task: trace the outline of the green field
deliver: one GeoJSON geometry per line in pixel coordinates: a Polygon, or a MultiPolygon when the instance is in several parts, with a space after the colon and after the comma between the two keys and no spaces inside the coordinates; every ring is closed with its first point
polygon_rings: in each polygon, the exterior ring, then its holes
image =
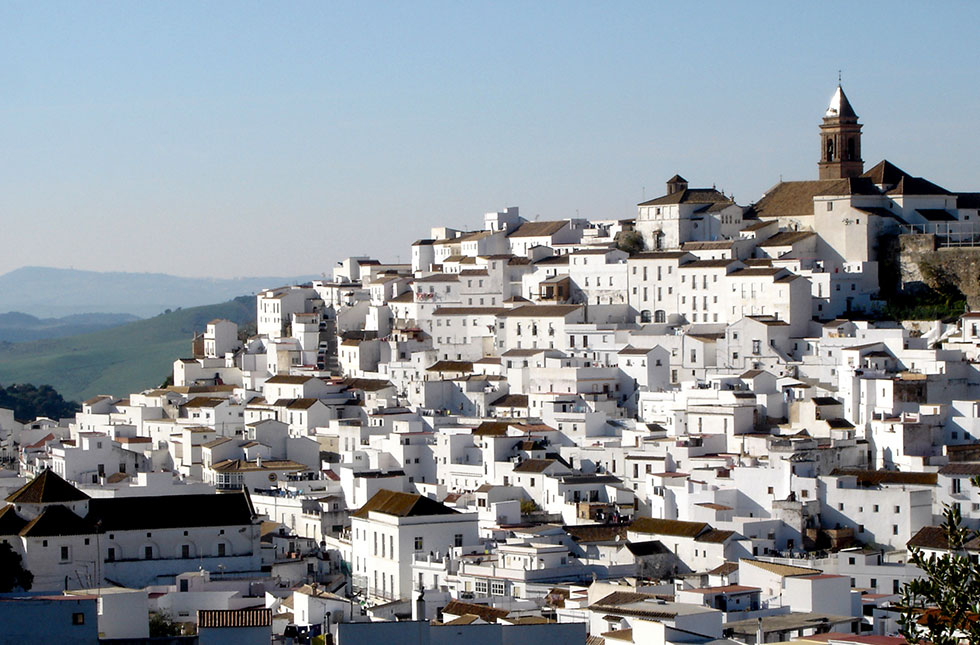
{"type": "Polygon", "coordinates": [[[7,385],[17,383],[50,384],[66,399],[81,401],[97,394],[125,395],[160,385],[172,372],[174,359],[191,356],[192,335],[203,331],[209,321],[216,318],[224,318],[242,325],[255,320],[255,298],[244,296],[225,303],[183,309],[97,332],[55,339],[0,345],[0,384],[7,385]]]}

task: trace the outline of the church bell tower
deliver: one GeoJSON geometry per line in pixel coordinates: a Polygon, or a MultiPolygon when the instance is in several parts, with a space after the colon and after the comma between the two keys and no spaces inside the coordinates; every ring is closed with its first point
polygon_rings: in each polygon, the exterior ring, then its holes
{"type": "Polygon", "coordinates": [[[821,155],[819,164],[819,179],[837,179],[860,176],[863,172],[863,161],[861,157],[861,125],[841,86],[839,84],[820,125],[821,143],[821,155]]]}

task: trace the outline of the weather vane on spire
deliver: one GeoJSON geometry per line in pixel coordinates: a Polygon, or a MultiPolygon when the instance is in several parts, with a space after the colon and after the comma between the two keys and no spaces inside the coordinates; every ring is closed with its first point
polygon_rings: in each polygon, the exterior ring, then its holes
{"type": "Polygon", "coordinates": [[[839,68],[838,73],[838,80],[839,84],[841,83],[842,77],[841,71],[839,68]]]}

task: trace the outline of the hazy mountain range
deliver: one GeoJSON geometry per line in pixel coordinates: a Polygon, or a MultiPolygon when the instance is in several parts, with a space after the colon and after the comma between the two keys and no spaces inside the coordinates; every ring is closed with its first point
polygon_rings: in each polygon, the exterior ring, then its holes
{"type": "Polygon", "coordinates": [[[74,315],[95,313],[128,314],[142,318],[154,316],[168,309],[198,306],[227,301],[238,296],[254,294],[262,289],[305,282],[321,276],[257,277],[222,279],[181,277],[157,273],[100,272],[44,267],[23,267],[0,276],[0,312],[23,312],[40,318],[61,318],[74,315]]]}

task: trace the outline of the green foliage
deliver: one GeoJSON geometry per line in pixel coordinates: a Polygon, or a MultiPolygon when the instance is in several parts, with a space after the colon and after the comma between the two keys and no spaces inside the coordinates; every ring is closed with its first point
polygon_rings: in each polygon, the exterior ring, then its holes
{"type": "MultiPolygon", "coordinates": [[[[900,621],[902,634],[909,643],[931,642],[937,645],[957,645],[964,642],[980,643],[980,564],[971,559],[963,547],[979,535],[961,525],[961,514],[957,507],[947,505],[944,513],[945,521],[943,526],[948,544],[948,551],[940,555],[932,554],[927,556],[918,548],[910,546],[910,563],[919,567],[926,576],[905,584],[902,591],[903,612],[900,621]]],[[[980,476],[972,479],[973,486],[980,486],[980,476]]]]}
{"type": "Polygon", "coordinates": [[[5,408],[13,410],[15,419],[26,420],[32,420],[41,416],[59,419],[73,416],[80,408],[77,402],[67,401],[53,388],[49,385],[42,385],[38,387],[28,383],[9,386],[5,388],[0,384],[0,408],[5,408]]]}
{"type": "Polygon", "coordinates": [[[886,306],[881,313],[881,318],[888,320],[940,320],[949,321],[957,318],[966,310],[967,304],[966,298],[958,290],[954,293],[931,290],[915,296],[908,296],[894,297],[888,300],[886,306]]]}
{"type": "Polygon", "coordinates": [[[621,231],[615,235],[615,242],[616,248],[629,254],[633,255],[644,250],[645,248],[644,242],[641,234],[635,231],[621,231]]]}
{"type": "Polygon", "coordinates": [[[189,308],[93,333],[62,338],[5,345],[0,345],[0,382],[49,383],[67,399],[82,400],[98,394],[125,396],[133,392],[157,386],[161,375],[171,372],[174,359],[190,355],[192,334],[202,332],[209,321],[216,318],[225,318],[241,325],[255,320],[255,298],[248,296],[220,304],[189,308]]]}
{"type": "Polygon", "coordinates": [[[8,543],[1,543],[0,548],[0,593],[7,593],[17,590],[30,591],[33,581],[33,574],[23,567],[22,558],[8,543]]]}
{"type": "Polygon", "coordinates": [[[520,508],[522,515],[530,514],[540,510],[536,503],[532,500],[528,499],[529,500],[523,500],[520,505],[520,508]]]}
{"type": "Polygon", "coordinates": [[[181,628],[179,624],[171,620],[168,615],[160,613],[151,613],[149,617],[149,635],[151,638],[156,637],[169,637],[181,635],[181,628]]]}

